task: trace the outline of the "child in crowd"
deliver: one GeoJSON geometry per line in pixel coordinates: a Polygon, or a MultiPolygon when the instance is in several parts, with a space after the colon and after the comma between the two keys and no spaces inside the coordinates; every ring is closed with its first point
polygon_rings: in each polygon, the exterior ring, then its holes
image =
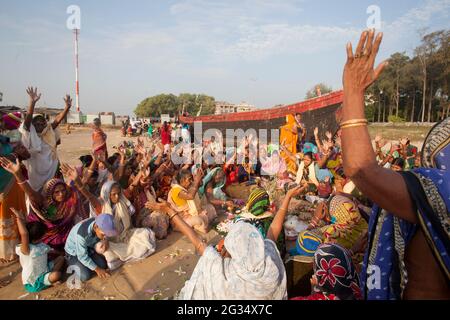
{"type": "Polygon", "coordinates": [[[65,262],[64,257],[60,256],[53,261],[48,262],[48,254],[51,248],[40,241],[46,230],[45,224],[38,222],[33,222],[25,223],[25,216],[23,212],[10,208],[16,217],[21,243],[17,245],[16,252],[20,259],[20,263],[22,267],[22,280],[26,291],[32,293],[36,293],[58,283],[61,278],[62,272],[65,262]]]}

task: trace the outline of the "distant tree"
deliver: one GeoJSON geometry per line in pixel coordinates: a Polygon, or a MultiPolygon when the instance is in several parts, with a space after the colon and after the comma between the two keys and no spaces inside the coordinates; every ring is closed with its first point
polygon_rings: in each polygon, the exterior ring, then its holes
{"type": "Polygon", "coordinates": [[[306,95],[306,99],[310,99],[318,97],[317,89],[319,88],[322,96],[331,92],[332,92],[332,87],[327,85],[323,83],[319,83],[309,90],[307,91],[306,95]]]}
{"type": "Polygon", "coordinates": [[[427,34],[421,33],[421,44],[414,50],[414,54],[411,58],[404,53],[395,53],[390,57],[388,65],[375,83],[368,89],[375,99],[374,108],[378,109],[377,115],[372,117],[384,121],[392,115],[410,121],[427,121],[432,122],[450,115],[449,87],[450,77],[450,30],[440,30],[427,34]]]}
{"type": "Polygon", "coordinates": [[[215,98],[204,94],[195,94],[183,93],[178,96],[180,107],[181,105],[180,111],[182,111],[184,104],[184,110],[191,115],[196,115],[201,107],[201,114],[203,115],[214,114],[215,110],[215,98]]]}
{"type": "Polygon", "coordinates": [[[196,114],[202,105],[202,115],[213,114],[215,110],[215,98],[202,94],[197,94],[181,93],[178,97],[172,94],[162,94],[146,98],[140,103],[139,103],[134,112],[139,117],[157,117],[163,114],[169,114],[172,116],[176,116],[182,112],[184,106],[184,111],[192,115],[196,115],[196,114]]]}
{"type": "Polygon", "coordinates": [[[169,114],[174,115],[178,107],[178,100],[176,96],[172,94],[160,94],[155,96],[144,99],[137,107],[135,110],[135,114],[139,117],[157,117],[163,114],[169,114]]]}

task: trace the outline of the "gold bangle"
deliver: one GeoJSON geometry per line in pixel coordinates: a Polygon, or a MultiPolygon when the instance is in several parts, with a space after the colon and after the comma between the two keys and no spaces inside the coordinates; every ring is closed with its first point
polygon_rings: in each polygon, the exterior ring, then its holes
{"type": "Polygon", "coordinates": [[[169,215],[169,220],[172,220],[177,214],[178,216],[178,212],[176,212],[176,213],[170,216],[169,215]]]}
{"type": "Polygon", "coordinates": [[[367,123],[357,123],[353,124],[349,124],[341,126],[340,129],[349,128],[354,127],[367,126],[367,123]]]}
{"type": "Polygon", "coordinates": [[[368,121],[367,119],[350,119],[352,120],[348,120],[340,123],[341,128],[342,127],[350,124],[365,123],[366,123],[367,125],[368,121]]]}
{"type": "Polygon", "coordinates": [[[19,185],[22,185],[28,182],[28,180],[24,180],[16,183],[19,185]]]}

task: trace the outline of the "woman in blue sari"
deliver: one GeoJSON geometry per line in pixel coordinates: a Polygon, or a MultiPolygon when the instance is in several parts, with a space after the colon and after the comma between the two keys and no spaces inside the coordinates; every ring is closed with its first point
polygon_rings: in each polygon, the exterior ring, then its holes
{"type": "Polygon", "coordinates": [[[378,166],[371,143],[364,111],[364,92],[380,75],[387,63],[382,63],[374,70],[374,64],[382,38],[382,33],[375,37],[375,30],[363,32],[354,54],[351,44],[347,44],[347,62],[344,69],[344,99],[341,122],[343,159],[345,175],[352,179],[358,189],[376,205],[369,219],[368,245],[361,275],[361,288],[365,298],[371,300],[412,299],[450,299],[450,261],[448,256],[450,249],[450,219],[449,215],[450,201],[450,178],[448,170],[450,163],[450,117],[433,128],[425,141],[422,156],[422,167],[409,172],[398,172],[378,166]]]}

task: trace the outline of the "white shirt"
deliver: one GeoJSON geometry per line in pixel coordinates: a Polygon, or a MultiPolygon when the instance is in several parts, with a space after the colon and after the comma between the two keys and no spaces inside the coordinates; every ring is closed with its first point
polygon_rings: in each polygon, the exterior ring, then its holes
{"type": "Polygon", "coordinates": [[[36,281],[41,275],[49,272],[48,265],[48,259],[47,254],[51,249],[49,246],[43,243],[35,244],[29,244],[29,248],[30,250],[29,255],[24,255],[21,251],[20,244],[16,246],[16,253],[20,259],[20,264],[22,268],[22,280],[24,285],[27,284],[34,285],[36,281]]]}
{"type": "Polygon", "coordinates": [[[24,161],[24,163],[28,172],[30,186],[36,191],[39,191],[44,185],[44,184],[55,176],[59,161],[57,157],[54,157],[52,148],[39,137],[32,123],[30,126],[30,131],[28,131],[24,128],[24,124],[23,122],[19,129],[22,135],[22,143],[28,150],[31,156],[28,160],[24,161]]]}

